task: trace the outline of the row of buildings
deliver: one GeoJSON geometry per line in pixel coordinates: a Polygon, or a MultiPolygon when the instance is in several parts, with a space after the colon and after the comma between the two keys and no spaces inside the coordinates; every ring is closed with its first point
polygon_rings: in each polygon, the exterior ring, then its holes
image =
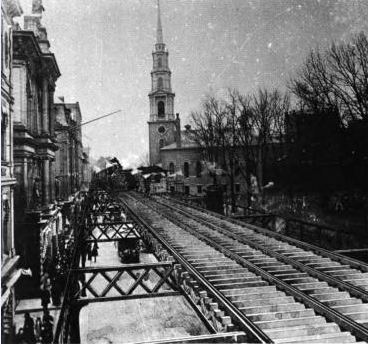
{"type": "MultiPolygon", "coordinates": [[[[2,295],[1,299],[2,313],[2,341],[6,339],[11,331],[15,300],[18,296],[27,297],[26,293],[16,296],[17,285],[22,278],[22,268],[32,272],[33,293],[37,294],[42,276],[41,255],[45,249],[41,244],[44,226],[64,201],[68,201],[80,188],[87,188],[90,180],[89,149],[83,148],[81,131],[82,117],[79,103],[65,103],[62,97],[55,102],[54,96],[56,83],[61,74],[55,56],[51,51],[46,28],[42,26],[41,20],[44,9],[40,0],[33,0],[31,14],[23,17],[25,24],[21,25],[14,19],[23,15],[23,11],[18,0],[2,0],[1,5],[1,231],[1,273],[2,295]]],[[[62,225],[58,224],[51,236],[62,230],[62,225]]],[[[44,243],[52,244],[56,240],[51,240],[44,243]]]]}

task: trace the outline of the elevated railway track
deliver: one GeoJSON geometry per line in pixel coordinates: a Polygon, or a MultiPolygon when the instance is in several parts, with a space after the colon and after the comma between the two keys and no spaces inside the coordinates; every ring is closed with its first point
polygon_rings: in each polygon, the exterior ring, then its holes
{"type": "Polygon", "coordinates": [[[289,343],[333,342],[337,343],[368,342],[368,265],[263,229],[225,218],[221,216],[180,202],[176,200],[157,197],[148,199],[134,193],[124,193],[120,199],[138,220],[153,228],[160,240],[173,255],[198,279],[222,302],[234,323],[245,325],[241,329],[247,328],[254,332],[254,336],[260,341],[266,342],[289,343]]]}

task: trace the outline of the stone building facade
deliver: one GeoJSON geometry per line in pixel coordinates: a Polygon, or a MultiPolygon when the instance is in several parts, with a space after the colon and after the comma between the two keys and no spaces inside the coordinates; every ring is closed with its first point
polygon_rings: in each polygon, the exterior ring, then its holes
{"type": "Polygon", "coordinates": [[[12,331],[15,303],[14,286],[20,276],[18,268],[19,257],[16,253],[15,247],[14,226],[14,191],[16,180],[14,177],[13,144],[13,111],[14,103],[12,79],[12,73],[13,53],[12,49],[13,43],[12,31],[16,29],[16,25],[13,21],[13,17],[18,17],[22,14],[22,10],[18,1],[3,0],[1,3],[1,285],[2,289],[1,296],[1,324],[2,330],[1,343],[10,343],[14,340],[12,331]]]}
{"type": "Polygon", "coordinates": [[[54,99],[55,83],[61,74],[54,55],[51,51],[46,29],[41,23],[43,10],[42,1],[33,0],[32,14],[24,16],[24,24],[22,29],[19,24],[12,34],[13,40],[13,53],[12,76],[14,103],[13,112],[14,166],[14,174],[16,181],[14,200],[15,248],[20,257],[20,267],[32,270],[32,277],[22,278],[18,281],[16,288],[17,297],[28,297],[37,296],[39,292],[42,269],[42,262],[40,248],[41,239],[43,235],[43,225],[55,208],[55,189],[54,176],[55,154],[57,149],[55,131],[55,122],[52,111],[54,99]]]}
{"type": "Polygon", "coordinates": [[[58,238],[62,237],[71,222],[68,209],[79,197],[74,193],[80,189],[84,174],[88,178],[87,165],[89,161],[88,152],[83,152],[81,130],[82,115],[78,103],[65,103],[61,105],[54,105],[54,97],[55,85],[60,73],[55,57],[51,52],[46,30],[41,23],[43,9],[42,0],[32,0],[32,14],[24,16],[24,25],[17,24],[12,18],[21,16],[22,10],[17,0],[3,0],[1,4],[2,11],[1,16],[2,89],[1,146],[1,213],[2,287],[1,306],[2,332],[1,343],[15,343],[13,318],[16,299],[38,297],[41,289],[45,287],[44,281],[55,271],[56,257],[59,249],[58,238]],[[60,185],[56,177],[66,161],[67,185],[60,185]],[[62,111],[65,123],[60,122],[59,107],[62,111]],[[59,195],[63,193],[67,202],[61,202],[59,195]],[[68,130],[59,132],[64,123],[68,130]],[[67,151],[67,160],[63,148],[67,151]]]}
{"type": "Polygon", "coordinates": [[[57,144],[59,148],[56,152],[55,179],[55,188],[57,192],[57,198],[60,199],[67,200],[69,196],[79,190],[83,181],[83,167],[85,158],[83,154],[81,127],[82,117],[79,103],[65,103],[63,98],[60,98],[62,102],[53,104],[53,112],[56,122],[56,126],[55,130],[57,139],[57,144]]]}
{"type": "Polygon", "coordinates": [[[55,137],[55,123],[52,113],[52,109],[56,79],[61,75],[54,55],[49,50],[50,45],[47,36],[46,30],[41,24],[41,14],[34,10],[34,14],[24,17],[24,30],[18,30],[13,32],[14,46],[13,78],[14,90],[14,146],[15,174],[17,179],[16,198],[17,221],[20,225],[25,219],[27,212],[42,209],[55,200],[54,175],[55,152],[57,148],[55,137]]]}
{"type": "Polygon", "coordinates": [[[13,233],[14,229],[14,203],[14,186],[16,182],[14,177],[13,160],[13,109],[14,103],[12,79],[12,66],[13,54],[11,48],[13,44],[12,37],[12,32],[15,26],[13,18],[21,15],[22,11],[18,3],[11,1],[2,1],[1,6],[2,11],[1,20],[1,28],[2,32],[1,37],[1,68],[2,72],[1,81],[1,190],[2,220],[1,224],[2,238],[1,248],[2,252],[2,263],[4,256],[12,256],[12,252],[14,248],[14,237],[13,233]]]}
{"type": "Polygon", "coordinates": [[[90,147],[83,147],[82,171],[82,178],[81,189],[88,190],[92,179],[92,168],[90,162],[90,147]]]}

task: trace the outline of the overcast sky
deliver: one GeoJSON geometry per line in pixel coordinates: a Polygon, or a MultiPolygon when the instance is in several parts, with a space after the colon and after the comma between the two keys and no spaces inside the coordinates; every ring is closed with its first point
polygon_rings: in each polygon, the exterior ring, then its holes
{"type": "MultiPolygon", "coordinates": [[[[179,112],[184,126],[191,110],[197,110],[204,94],[214,92],[220,95],[229,87],[235,87],[245,93],[253,92],[259,87],[284,88],[288,79],[301,64],[311,47],[318,46],[322,47],[334,40],[346,39],[350,34],[361,31],[368,32],[368,0],[160,0],[164,40],[169,51],[169,64],[172,71],[172,84],[175,94],[175,112],[179,112]]],[[[148,150],[148,137],[147,122],[149,115],[150,72],[152,68],[152,52],[155,41],[157,14],[156,0],[44,0],[43,24],[47,29],[52,51],[55,55],[62,75],[57,82],[56,96],[64,96],[67,103],[79,101],[84,121],[118,110],[123,112],[83,127],[84,146],[90,146],[92,156],[117,156],[125,167],[148,150]]],[[[25,15],[31,12],[31,0],[21,0],[25,15]]]]}

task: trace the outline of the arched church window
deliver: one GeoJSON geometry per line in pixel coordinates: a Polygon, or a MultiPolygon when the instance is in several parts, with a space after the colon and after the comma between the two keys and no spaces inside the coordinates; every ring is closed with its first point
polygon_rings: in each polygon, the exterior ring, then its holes
{"type": "Polygon", "coordinates": [[[157,105],[158,109],[158,117],[160,118],[164,118],[165,114],[165,103],[163,101],[159,101],[157,105]]]}
{"type": "Polygon", "coordinates": [[[158,80],[158,87],[157,85],[158,89],[163,89],[163,81],[162,77],[159,77],[158,80]]]}
{"type": "Polygon", "coordinates": [[[189,164],[190,163],[186,162],[184,164],[184,177],[189,177],[189,164]]]}
{"type": "Polygon", "coordinates": [[[160,139],[159,142],[159,149],[163,148],[165,145],[165,139],[160,139]]]}
{"type": "Polygon", "coordinates": [[[158,68],[162,68],[162,57],[158,57],[158,68]]]}
{"type": "Polygon", "coordinates": [[[172,162],[170,162],[169,166],[169,170],[170,174],[173,174],[175,171],[175,164],[172,162]]]}
{"type": "Polygon", "coordinates": [[[197,161],[196,166],[196,177],[198,177],[198,179],[201,175],[202,169],[201,162],[199,161],[197,161]]]}

